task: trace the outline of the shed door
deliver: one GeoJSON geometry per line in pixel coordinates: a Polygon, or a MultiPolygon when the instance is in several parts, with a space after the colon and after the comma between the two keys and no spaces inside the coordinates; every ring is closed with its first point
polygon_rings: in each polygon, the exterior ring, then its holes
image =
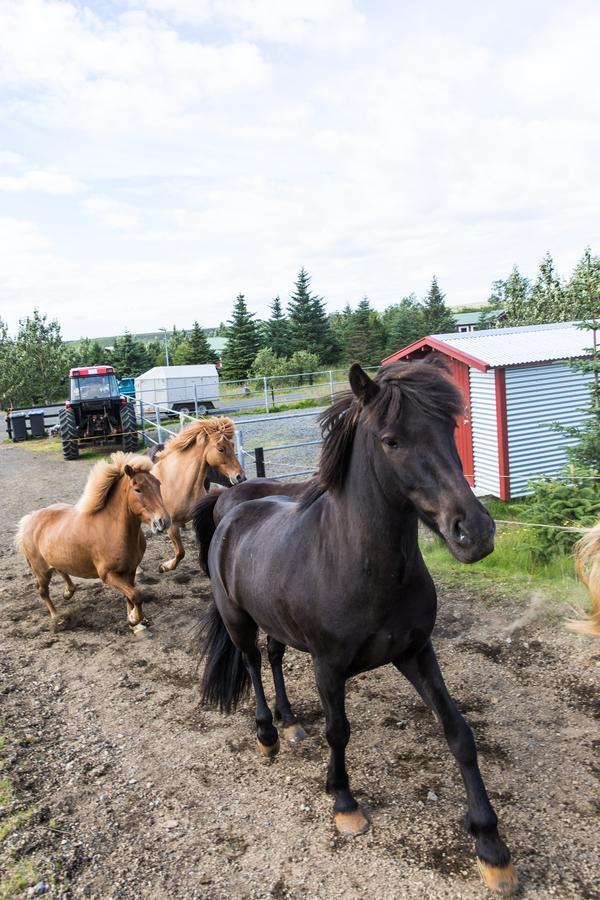
{"type": "Polygon", "coordinates": [[[450,363],[452,378],[458,387],[464,399],[464,414],[458,418],[455,438],[465,477],[470,485],[474,486],[473,441],[471,419],[469,375],[469,368],[466,364],[454,359],[445,357],[446,362],[450,363]]]}

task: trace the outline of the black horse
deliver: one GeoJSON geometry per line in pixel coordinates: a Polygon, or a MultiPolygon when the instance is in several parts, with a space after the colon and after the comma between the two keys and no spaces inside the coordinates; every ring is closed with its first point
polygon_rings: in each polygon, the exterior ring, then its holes
{"type": "Polygon", "coordinates": [[[195,519],[196,532],[210,572],[214,598],[203,627],[201,652],[206,661],[202,685],[203,701],[228,712],[235,708],[251,682],[256,696],[256,722],[259,751],[268,756],[276,754],[280,743],[261,681],[261,657],[256,643],[258,627],[268,633],[268,650],[276,691],[276,712],[293,739],[298,736],[298,725],[285,692],[281,663],[286,644],[311,654],[326,721],[326,737],[331,749],[326,786],[333,795],[336,826],[342,834],[361,834],[370,826],[350,790],[344,755],[351,731],[345,712],[345,682],[350,676],[391,662],[411,683],[442,724],[449,747],[460,768],[469,804],[465,822],[473,837],[480,870],[489,887],[507,895],[517,888],[517,879],[480,774],[473,734],[446,689],[430,639],[436,616],[436,591],[418,547],[418,518],[442,537],[455,557],[465,563],[478,561],[493,550],[495,523],[472,492],[463,475],[454,440],[455,418],[464,412],[461,395],[440,368],[426,361],[385,366],[373,381],[357,364],[350,371],[351,393],[341,398],[321,417],[324,439],[318,476],[304,488],[300,498],[264,495],[286,489],[279,484],[270,491],[262,479],[235,487],[221,496],[209,495],[200,502],[195,519]],[[230,508],[216,527],[213,515],[218,501],[230,508]],[[253,486],[262,499],[251,499],[253,486]]]}

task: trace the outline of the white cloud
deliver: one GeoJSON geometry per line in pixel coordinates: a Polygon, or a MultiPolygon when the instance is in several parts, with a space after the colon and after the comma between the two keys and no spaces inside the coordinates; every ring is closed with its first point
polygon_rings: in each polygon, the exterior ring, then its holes
{"type": "Polygon", "coordinates": [[[40,170],[32,170],[16,176],[0,176],[0,191],[12,192],[33,191],[59,196],[72,195],[84,190],[84,185],[71,177],[60,173],[40,170]]]}
{"type": "Polygon", "coordinates": [[[246,38],[254,41],[298,45],[312,50],[335,49],[347,50],[356,46],[363,39],[366,22],[366,17],[352,0],[304,0],[300,3],[295,0],[129,0],[131,6],[144,7],[180,22],[200,26],[211,22],[223,25],[246,38]]]}
{"type": "Polygon", "coordinates": [[[140,224],[140,217],[133,207],[131,207],[105,196],[93,195],[86,199],[84,206],[86,212],[98,218],[106,225],[111,228],[124,231],[133,231],[139,228],[140,224]]]}

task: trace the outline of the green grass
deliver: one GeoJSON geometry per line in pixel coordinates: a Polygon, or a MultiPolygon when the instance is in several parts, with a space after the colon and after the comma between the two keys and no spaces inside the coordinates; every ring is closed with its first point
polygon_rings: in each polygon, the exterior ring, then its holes
{"type": "Polygon", "coordinates": [[[542,597],[546,611],[552,616],[562,616],[571,608],[585,608],[587,600],[586,591],[576,578],[573,559],[570,555],[558,554],[546,565],[535,565],[528,546],[528,529],[511,526],[498,526],[495,551],[482,560],[472,565],[464,565],[453,558],[444,543],[439,539],[428,535],[421,542],[424,557],[434,579],[439,583],[454,587],[464,588],[474,595],[481,594],[492,602],[519,601],[530,599],[534,593],[542,597]]]}
{"type": "MultiPolygon", "coordinates": [[[[52,454],[62,456],[62,445],[59,437],[48,437],[44,438],[30,439],[26,441],[14,443],[9,439],[5,441],[8,445],[31,452],[44,453],[52,454]]],[[[84,445],[80,447],[80,459],[83,461],[94,462],[101,459],[106,459],[110,453],[119,448],[113,447],[107,445],[105,449],[100,449],[96,447],[87,450],[84,445]]]]}
{"type": "Polygon", "coordinates": [[[8,866],[7,873],[4,877],[0,878],[0,900],[12,900],[15,898],[22,897],[29,886],[33,885],[41,879],[35,858],[29,857],[25,858],[20,858],[8,866]]]}

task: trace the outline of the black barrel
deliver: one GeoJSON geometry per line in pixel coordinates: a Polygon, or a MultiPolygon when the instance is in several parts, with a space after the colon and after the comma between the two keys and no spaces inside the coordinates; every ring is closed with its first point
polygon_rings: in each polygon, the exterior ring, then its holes
{"type": "Polygon", "coordinates": [[[27,413],[23,412],[12,412],[10,415],[11,428],[12,432],[12,440],[15,442],[27,440],[27,425],[26,423],[27,413]]]}
{"type": "Polygon", "coordinates": [[[45,437],[44,418],[44,411],[39,412],[29,412],[30,432],[32,437],[45,437]]]}

